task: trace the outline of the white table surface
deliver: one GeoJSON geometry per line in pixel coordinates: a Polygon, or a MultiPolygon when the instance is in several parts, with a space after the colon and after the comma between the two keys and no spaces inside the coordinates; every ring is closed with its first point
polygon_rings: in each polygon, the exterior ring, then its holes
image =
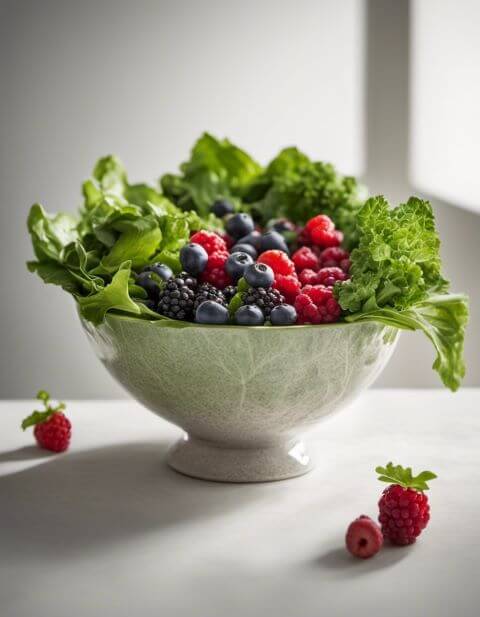
{"type": "Polygon", "coordinates": [[[18,429],[21,419],[33,409],[31,401],[0,403],[0,615],[4,617],[151,617],[307,617],[355,615],[401,617],[477,616],[480,608],[480,390],[466,389],[454,395],[442,390],[371,390],[348,409],[319,425],[310,437],[310,448],[317,454],[318,466],[311,474],[293,480],[255,485],[226,485],[195,480],[177,474],[164,466],[165,451],[180,431],[131,401],[107,401],[69,402],[68,409],[74,429],[71,449],[65,455],[48,455],[33,446],[33,436],[18,429]],[[432,513],[430,525],[416,544],[408,548],[387,547],[370,561],[353,560],[344,550],[343,539],[347,524],[362,512],[375,517],[382,485],[375,479],[374,467],[391,459],[415,468],[435,470],[440,477],[431,484],[430,498],[432,513]]]}

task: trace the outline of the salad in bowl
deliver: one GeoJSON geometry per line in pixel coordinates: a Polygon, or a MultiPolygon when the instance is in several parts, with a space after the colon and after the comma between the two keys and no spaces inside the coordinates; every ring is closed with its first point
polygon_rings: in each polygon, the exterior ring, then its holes
{"type": "Polygon", "coordinates": [[[283,149],[265,168],[233,143],[204,134],[194,145],[189,159],[180,166],[179,173],[162,175],[157,186],[130,183],[123,165],[114,155],[101,158],[82,187],[83,203],[77,215],[47,213],[39,203],[32,206],[27,222],[36,259],[27,266],[47,283],[57,284],[74,297],[82,323],[98,355],[115,377],[135,396],[155,412],[184,428],[187,436],[172,449],[169,460],[173,467],[190,475],[217,480],[244,481],[278,479],[304,473],[312,464],[298,435],[322,417],[345,404],[376,377],[391,354],[400,330],[421,331],[434,345],[434,368],[447,388],[457,390],[464,375],[463,343],[468,314],[467,296],[451,293],[441,268],[440,243],[430,202],[413,196],[393,209],[383,196],[369,196],[353,177],[342,176],[328,163],[313,161],[294,147],[283,149]]]}

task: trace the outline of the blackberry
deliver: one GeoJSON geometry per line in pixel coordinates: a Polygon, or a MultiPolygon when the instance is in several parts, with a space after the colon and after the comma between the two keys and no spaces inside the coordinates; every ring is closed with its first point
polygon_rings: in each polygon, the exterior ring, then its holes
{"type": "Polygon", "coordinates": [[[230,301],[237,292],[237,287],[232,285],[228,285],[230,286],[225,287],[223,291],[223,293],[226,303],[229,303],[230,301]]]}
{"type": "Polygon", "coordinates": [[[272,308],[285,302],[285,300],[278,290],[271,288],[256,287],[258,288],[249,287],[247,291],[244,293],[243,300],[243,305],[256,305],[263,313],[265,318],[269,318],[272,308]]]}
{"type": "Polygon", "coordinates": [[[162,291],[160,292],[157,310],[160,314],[173,319],[184,320],[189,320],[193,319],[193,314],[195,294],[197,287],[197,279],[182,271],[181,273],[167,281],[162,291]]]}
{"type": "Polygon", "coordinates": [[[194,304],[193,308],[195,312],[197,308],[203,301],[213,301],[224,306],[225,306],[225,297],[221,290],[218,289],[209,283],[202,283],[198,288],[195,295],[194,304]]]}

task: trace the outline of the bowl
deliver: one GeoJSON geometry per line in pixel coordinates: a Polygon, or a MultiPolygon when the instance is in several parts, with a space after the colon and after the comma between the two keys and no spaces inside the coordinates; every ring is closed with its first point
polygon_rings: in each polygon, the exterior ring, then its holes
{"type": "Polygon", "coordinates": [[[398,338],[398,329],[374,323],[314,325],[278,327],[204,326],[168,321],[145,321],[120,315],[108,314],[100,326],[81,320],[97,355],[116,380],[135,398],[156,414],[182,428],[186,433],[169,451],[167,462],[173,469],[190,476],[210,480],[232,482],[251,482],[279,480],[304,474],[312,468],[312,459],[301,437],[323,418],[349,403],[379,375],[392,353],[398,338]]]}

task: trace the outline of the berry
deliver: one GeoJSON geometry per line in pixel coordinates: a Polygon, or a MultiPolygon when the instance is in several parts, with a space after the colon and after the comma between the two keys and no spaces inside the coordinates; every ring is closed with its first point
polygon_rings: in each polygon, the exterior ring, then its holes
{"type": "Polygon", "coordinates": [[[279,304],[271,309],[270,316],[270,321],[272,325],[277,326],[283,326],[295,324],[297,318],[297,314],[295,309],[293,305],[287,304],[279,304]]]}
{"type": "Polygon", "coordinates": [[[341,309],[336,299],[334,298],[332,289],[318,285],[306,285],[295,299],[295,306],[298,316],[298,324],[315,324],[336,322],[339,318],[341,314],[341,309]]]}
{"type": "Polygon", "coordinates": [[[237,292],[237,287],[232,285],[228,285],[223,289],[223,293],[225,300],[226,303],[228,304],[233,297],[237,292]]]}
{"type": "Polygon", "coordinates": [[[190,274],[196,276],[200,274],[205,268],[209,257],[204,247],[199,244],[191,242],[181,248],[179,257],[183,269],[190,274]]]}
{"type": "Polygon", "coordinates": [[[258,326],[263,325],[265,320],[264,315],[262,311],[258,306],[254,305],[242,305],[235,313],[235,320],[238,325],[251,326],[258,326]]]}
{"type": "Polygon", "coordinates": [[[228,274],[225,270],[225,265],[229,256],[228,252],[222,250],[211,253],[209,256],[206,268],[201,275],[201,281],[210,283],[216,287],[221,289],[230,284],[231,280],[228,274]]]}
{"type": "Polygon", "coordinates": [[[250,233],[242,237],[238,240],[238,244],[248,244],[254,247],[258,252],[260,249],[260,241],[262,237],[260,231],[255,230],[250,233]]]}
{"type": "Polygon", "coordinates": [[[312,229],[310,233],[311,241],[315,244],[322,247],[329,247],[338,246],[341,240],[335,231],[326,230],[319,226],[312,229]]]}
{"type": "Polygon", "coordinates": [[[146,291],[149,300],[157,300],[160,292],[160,288],[157,281],[152,277],[153,272],[149,271],[145,271],[136,275],[135,279],[135,283],[146,291]]]}
{"type": "Polygon", "coordinates": [[[227,249],[229,249],[235,244],[235,240],[228,235],[228,234],[224,232],[216,231],[217,235],[222,239],[223,239],[226,245],[227,249]]]}
{"type": "Polygon", "coordinates": [[[320,214],[314,217],[307,222],[301,234],[301,243],[308,244],[312,243],[319,246],[326,247],[335,246],[339,245],[344,236],[336,233],[334,224],[328,216],[320,214]]]}
{"type": "Polygon", "coordinates": [[[46,391],[42,390],[37,393],[37,399],[43,402],[46,411],[34,411],[31,415],[24,419],[21,425],[24,431],[27,427],[34,426],[34,435],[38,445],[42,448],[58,453],[65,451],[69,447],[71,436],[71,424],[68,418],[64,415],[65,403],[59,403],[54,407],[50,402],[50,396],[46,391]]]}
{"type": "Polygon", "coordinates": [[[228,214],[232,214],[234,211],[234,207],[232,203],[225,199],[220,199],[216,201],[213,204],[210,209],[213,214],[219,218],[223,218],[228,214]]]}
{"type": "Polygon", "coordinates": [[[204,230],[202,230],[193,234],[190,238],[190,242],[193,243],[200,244],[206,251],[210,255],[217,251],[227,251],[227,246],[225,240],[216,233],[204,230]]]}
{"type": "Polygon", "coordinates": [[[413,478],[411,468],[404,469],[399,465],[395,466],[389,462],[385,468],[379,467],[375,468],[380,481],[391,483],[383,492],[379,502],[379,519],[384,537],[389,539],[395,545],[406,545],[414,543],[422,531],[427,525],[430,518],[430,510],[427,496],[422,492],[429,489],[427,481],[438,477],[433,473],[426,470],[413,478]]]}
{"type": "Polygon", "coordinates": [[[337,246],[338,247],[330,247],[323,250],[320,254],[319,260],[321,268],[330,267],[339,267],[348,273],[348,268],[346,269],[341,265],[345,262],[349,260],[350,255],[348,251],[337,246]]]}
{"type": "Polygon", "coordinates": [[[369,558],[376,554],[383,547],[383,536],[379,526],[368,516],[361,515],[349,525],[346,535],[346,546],[348,551],[356,557],[364,559],[369,558]]]}
{"type": "Polygon", "coordinates": [[[246,268],[243,275],[247,283],[252,287],[261,287],[266,288],[271,287],[274,282],[274,274],[272,269],[267,265],[263,263],[253,263],[246,268]]]}
{"type": "Polygon", "coordinates": [[[225,263],[225,269],[228,274],[235,284],[244,274],[244,273],[249,266],[254,265],[254,260],[248,253],[244,252],[235,252],[229,255],[225,263]]]}
{"type": "Polygon", "coordinates": [[[223,305],[225,305],[225,297],[221,290],[218,289],[209,283],[203,283],[198,286],[195,295],[193,310],[195,311],[202,302],[207,301],[213,301],[223,305]]]}
{"type": "Polygon", "coordinates": [[[268,231],[261,236],[260,241],[260,251],[263,252],[270,250],[277,250],[282,251],[288,255],[289,251],[287,244],[283,236],[279,233],[275,231],[268,231]]]}
{"type": "Polygon", "coordinates": [[[185,272],[183,272],[168,281],[167,281],[162,291],[160,292],[158,305],[156,310],[161,314],[172,319],[183,320],[190,320],[193,316],[193,309],[197,284],[197,280],[185,272]]]}
{"type": "Polygon", "coordinates": [[[227,233],[234,238],[237,239],[250,233],[254,230],[254,224],[253,220],[251,216],[245,213],[238,213],[234,214],[227,219],[225,226],[227,233]]]}
{"type": "Polygon", "coordinates": [[[142,272],[151,272],[158,276],[161,279],[166,281],[166,280],[170,279],[173,275],[171,268],[166,265],[159,262],[148,265],[143,268],[142,272]]]}
{"type": "Polygon", "coordinates": [[[315,254],[309,247],[304,246],[296,251],[292,256],[292,261],[294,262],[297,272],[301,272],[305,269],[310,269],[316,271],[318,270],[320,265],[318,257],[315,254]]]}
{"type": "Polygon", "coordinates": [[[316,275],[316,283],[322,285],[329,287],[333,287],[337,281],[343,281],[349,278],[347,274],[341,269],[336,267],[331,267],[327,268],[323,268],[318,271],[316,275]]]}
{"type": "Polygon", "coordinates": [[[302,286],[308,285],[312,285],[316,284],[317,278],[317,274],[318,273],[313,270],[309,269],[306,269],[301,271],[298,277],[300,282],[302,286]]]}
{"type": "Polygon", "coordinates": [[[285,252],[278,250],[269,250],[260,254],[257,260],[258,262],[267,264],[273,271],[275,275],[279,274],[286,275],[295,274],[295,267],[293,263],[285,252]]]}
{"type": "Polygon", "coordinates": [[[243,295],[243,304],[251,306],[255,305],[257,307],[261,310],[265,318],[269,317],[271,312],[274,307],[284,302],[283,296],[276,290],[271,288],[267,289],[260,287],[250,287],[243,295]]]}
{"type": "Polygon", "coordinates": [[[250,244],[244,243],[237,243],[230,249],[230,253],[241,252],[246,253],[251,256],[254,261],[257,258],[258,254],[256,249],[250,244]]]}
{"type": "Polygon", "coordinates": [[[294,223],[284,218],[278,219],[271,219],[267,224],[267,230],[271,230],[275,231],[279,233],[286,232],[292,232],[296,230],[294,223]]]}
{"type": "Polygon", "coordinates": [[[300,281],[298,279],[295,274],[289,275],[284,275],[278,274],[275,278],[274,287],[278,290],[284,295],[286,299],[289,303],[293,304],[297,295],[300,293],[301,289],[300,281]]]}
{"type": "Polygon", "coordinates": [[[315,228],[320,228],[326,231],[334,231],[335,226],[332,220],[328,216],[320,214],[308,220],[303,230],[309,233],[315,228]]]}
{"type": "Polygon", "coordinates": [[[195,322],[203,324],[224,324],[228,322],[229,318],[229,313],[226,307],[213,300],[206,300],[201,303],[196,310],[195,315],[195,322]]]}

